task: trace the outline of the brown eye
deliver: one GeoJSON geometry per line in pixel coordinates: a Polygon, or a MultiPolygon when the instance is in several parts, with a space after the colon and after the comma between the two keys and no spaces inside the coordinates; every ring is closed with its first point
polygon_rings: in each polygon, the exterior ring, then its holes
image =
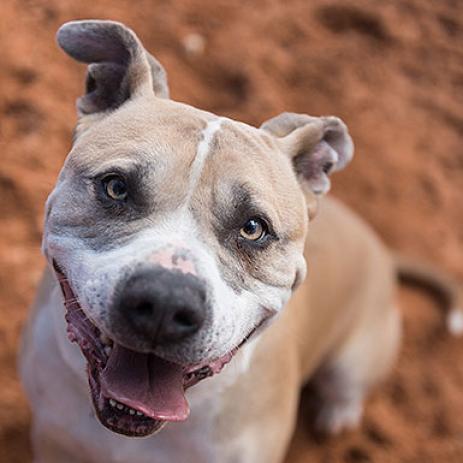
{"type": "Polygon", "coordinates": [[[268,229],[266,222],[264,220],[257,218],[250,218],[240,230],[241,237],[247,240],[252,241],[258,241],[262,239],[266,236],[268,229]]]}
{"type": "Polygon", "coordinates": [[[128,193],[127,190],[127,186],[123,178],[117,175],[107,175],[103,180],[103,187],[105,192],[108,197],[114,200],[120,201],[124,201],[127,197],[128,193]]]}

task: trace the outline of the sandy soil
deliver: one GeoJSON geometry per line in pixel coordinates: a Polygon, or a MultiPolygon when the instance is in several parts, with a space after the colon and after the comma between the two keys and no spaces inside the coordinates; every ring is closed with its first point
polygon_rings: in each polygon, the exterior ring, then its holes
{"type": "MultiPolygon", "coordinates": [[[[28,438],[29,414],[15,372],[18,338],[43,265],[39,250],[44,202],[68,150],[74,120],[74,100],[82,89],[84,69],[65,57],[54,45],[54,32],[61,23],[70,19],[92,17],[120,19],[134,28],[169,71],[173,98],[255,124],[284,110],[317,114],[338,114],[347,121],[356,143],[356,158],[351,167],[336,177],[334,193],[367,218],[390,246],[433,261],[463,279],[461,260],[463,248],[463,46],[463,2],[456,0],[369,0],[284,0],[227,1],[223,0],[119,0],[2,0],[0,7],[0,42],[3,48],[0,69],[0,221],[0,377],[0,462],[30,462],[28,438]],[[204,52],[187,52],[184,43],[191,43],[191,33],[204,37],[204,52]]],[[[307,414],[303,413],[287,462],[295,463],[312,462],[463,462],[463,340],[453,339],[445,332],[438,307],[426,295],[403,289],[400,300],[405,318],[405,341],[399,362],[388,382],[369,400],[364,423],[358,431],[331,439],[319,439],[308,433],[307,414]]]]}

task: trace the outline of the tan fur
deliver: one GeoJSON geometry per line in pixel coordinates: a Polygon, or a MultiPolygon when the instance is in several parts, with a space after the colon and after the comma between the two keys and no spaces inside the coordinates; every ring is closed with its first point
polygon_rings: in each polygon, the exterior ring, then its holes
{"type": "MultiPolygon", "coordinates": [[[[321,203],[321,211],[309,228],[309,237],[306,247],[306,256],[309,268],[308,278],[292,298],[280,320],[263,333],[246,380],[227,390],[226,403],[235,419],[229,420],[225,409],[220,438],[226,439],[243,431],[242,416],[246,416],[246,427],[250,426],[253,431],[253,439],[261,442],[261,448],[269,452],[259,461],[280,462],[294,426],[299,388],[323,368],[343,368],[354,383],[353,387],[362,389],[362,393],[383,378],[389,370],[397,352],[400,332],[398,312],[395,303],[395,272],[389,254],[367,226],[337,201],[326,199],[321,203]],[[343,237],[339,236],[336,230],[343,230],[343,237]],[[248,413],[249,404],[256,404],[248,413]],[[245,403],[241,397],[249,398],[245,403]]],[[[330,423],[325,423],[324,431],[330,431],[330,423]]],[[[350,387],[344,381],[339,387],[350,387]]]]}

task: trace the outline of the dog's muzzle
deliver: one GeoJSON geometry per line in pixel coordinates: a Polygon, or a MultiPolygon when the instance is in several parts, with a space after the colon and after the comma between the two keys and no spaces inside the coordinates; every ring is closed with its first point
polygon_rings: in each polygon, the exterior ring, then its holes
{"type": "Polygon", "coordinates": [[[172,362],[154,353],[156,347],[161,347],[165,351],[182,346],[208,327],[211,310],[206,283],[194,273],[187,271],[186,258],[182,270],[176,265],[169,268],[153,262],[135,269],[129,276],[119,282],[110,310],[109,331],[104,332],[87,316],[86,307],[81,305],[64,270],[54,260],[54,268],[63,293],[66,310],[67,330],[69,339],[78,344],[87,361],[87,369],[91,395],[97,417],[104,426],[115,432],[129,436],[139,437],[146,436],[161,429],[166,421],[184,421],[189,416],[189,407],[185,395],[186,390],[206,378],[218,374],[233,357],[238,350],[264,323],[265,319],[246,334],[240,343],[222,356],[214,358],[207,357],[197,362],[172,362]]]}

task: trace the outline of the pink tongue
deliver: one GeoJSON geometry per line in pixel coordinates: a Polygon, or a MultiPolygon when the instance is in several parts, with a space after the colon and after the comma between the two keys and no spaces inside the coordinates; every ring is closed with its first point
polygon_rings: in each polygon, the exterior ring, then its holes
{"type": "Polygon", "coordinates": [[[114,343],[114,345],[106,366],[101,375],[101,384],[103,396],[113,399],[127,406],[135,409],[154,419],[172,421],[183,421],[189,416],[189,407],[184,394],[182,367],[164,360],[152,354],[146,354],[135,352],[114,343]]]}

